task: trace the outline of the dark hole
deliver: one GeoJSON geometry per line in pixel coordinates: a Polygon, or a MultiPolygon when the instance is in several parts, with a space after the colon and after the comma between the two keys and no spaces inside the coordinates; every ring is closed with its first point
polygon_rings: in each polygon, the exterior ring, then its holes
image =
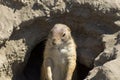
{"type": "Polygon", "coordinates": [[[77,61],[76,71],[77,73],[77,79],[75,80],[84,80],[88,74],[89,72],[92,68],[89,68],[87,67],[82,64],[81,64],[77,61]]]}
{"type": "MultiPolygon", "coordinates": [[[[24,80],[40,80],[40,69],[42,64],[43,58],[43,53],[45,45],[45,41],[43,41],[39,43],[32,51],[30,57],[26,66],[24,69],[24,75],[26,79],[24,80]]],[[[85,66],[81,64],[77,61],[77,66],[75,72],[74,71],[74,76],[73,80],[83,80],[88,74],[88,72],[92,69],[85,67],[87,66],[85,66]]]]}
{"type": "Polygon", "coordinates": [[[45,45],[45,41],[41,41],[32,51],[30,57],[24,70],[24,75],[26,79],[27,80],[40,80],[40,69],[42,64],[43,58],[43,53],[45,45]]]}

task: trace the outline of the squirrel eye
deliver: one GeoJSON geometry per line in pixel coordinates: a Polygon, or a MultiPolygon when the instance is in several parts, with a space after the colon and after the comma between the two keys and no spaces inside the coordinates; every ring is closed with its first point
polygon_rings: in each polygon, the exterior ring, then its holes
{"type": "Polygon", "coordinates": [[[63,38],[65,36],[65,32],[62,36],[63,38]]]}

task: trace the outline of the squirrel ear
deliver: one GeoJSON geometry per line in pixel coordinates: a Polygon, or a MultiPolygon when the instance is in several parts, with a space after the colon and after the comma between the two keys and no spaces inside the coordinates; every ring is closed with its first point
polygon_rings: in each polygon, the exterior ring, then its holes
{"type": "Polygon", "coordinates": [[[53,35],[53,30],[51,29],[48,33],[48,37],[51,37],[52,33],[53,35]]]}
{"type": "Polygon", "coordinates": [[[69,31],[71,32],[71,29],[69,27],[68,30],[69,31]]]}
{"type": "Polygon", "coordinates": [[[49,33],[50,34],[54,33],[53,32],[53,28],[52,28],[49,33]]]}

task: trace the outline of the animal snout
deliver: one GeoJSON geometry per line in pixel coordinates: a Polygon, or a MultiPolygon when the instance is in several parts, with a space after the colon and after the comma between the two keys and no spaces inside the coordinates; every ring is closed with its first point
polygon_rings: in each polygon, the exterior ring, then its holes
{"type": "Polygon", "coordinates": [[[55,41],[57,40],[55,39],[53,39],[52,42],[53,45],[56,45],[55,41]]]}
{"type": "Polygon", "coordinates": [[[57,45],[61,44],[61,41],[57,39],[58,40],[54,39],[53,39],[52,43],[53,45],[57,45]]]}
{"type": "Polygon", "coordinates": [[[52,44],[55,45],[57,44],[53,41],[52,44]]]}

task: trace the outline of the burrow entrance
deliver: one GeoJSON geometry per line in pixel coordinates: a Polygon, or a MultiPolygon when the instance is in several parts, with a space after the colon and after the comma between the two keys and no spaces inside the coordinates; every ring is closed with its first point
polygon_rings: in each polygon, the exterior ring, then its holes
{"type": "MultiPolygon", "coordinates": [[[[78,18],[71,16],[73,15],[67,14],[67,16],[66,14],[53,18],[47,22],[47,21],[38,20],[33,23],[35,24],[31,24],[31,31],[35,31],[33,32],[35,36],[41,33],[42,32],[44,32],[52,27],[48,27],[48,24],[52,24],[51,25],[58,23],[62,23],[67,25],[71,28],[73,37],[74,37],[78,49],[77,52],[79,59],[78,61],[77,59],[77,64],[76,71],[78,73],[74,75],[77,75],[77,79],[75,80],[83,80],[87,76],[89,72],[93,67],[94,58],[98,56],[103,50],[104,52],[105,47],[104,46],[104,41],[103,43],[101,34],[112,34],[116,32],[117,30],[118,29],[114,29],[113,26],[116,27],[115,25],[111,26],[111,24],[106,23],[100,19],[95,20],[91,18],[91,20],[86,19],[82,18],[78,18]],[[90,66],[91,68],[86,67],[86,66],[90,66]],[[38,30],[40,33],[36,33],[38,30]],[[33,30],[33,25],[34,27],[35,30],[33,30]],[[40,28],[39,26],[40,24],[40,28]]],[[[42,64],[43,58],[43,51],[45,46],[45,42],[47,40],[45,40],[43,41],[42,41],[34,47],[30,54],[29,60],[28,60],[23,72],[23,74],[22,74],[25,78],[25,80],[40,80],[40,69],[42,64]]],[[[39,36],[35,37],[38,38],[39,38],[39,36]]],[[[28,41],[30,40],[28,39],[27,39],[28,41]]]]}
{"type": "MultiPolygon", "coordinates": [[[[40,69],[42,64],[43,58],[43,53],[45,45],[45,41],[47,41],[45,40],[43,41],[42,41],[37,45],[35,47],[32,51],[29,59],[25,68],[24,69],[23,74],[25,78],[25,80],[40,80],[40,69]]],[[[77,66],[75,72],[76,70],[76,74],[73,75],[76,77],[74,80],[83,80],[88,74],[91,69],[92,68],[89,68],[81,64],[77,61],[77,66]]]]}
{"type": "MultiPolygon", "coordinates": [[[[74,19],[71,15],[65,15],[67,14],[56,17],[51,20],[53,21],[46,23],[48,24],[50,23],[52,25],[58,23],[62,23],[67,25],[71,28],[73,37],[74,37],[75,41],[77,45],[77,57],[78,55],[79,59],[77,59],[77,66],[75,71],[75,78],[76,76],[78,77],[73,80],[83,80],[87,76],[89,72],[93,67],[93,62],[95,57],[101,53],[104,49],[104,44],[102,40],[102,37],[100,37],[104,32],[105,31],[106,33],[106,28],[104,31],[104,27],[102,24],[100,27],[96,26],[99,22],[100,23],[99,21],[95,23],[96,22],[91,22],[87,21],[87,25],[86,23],[85,25],[86,21],[80,21],[84,19],[76,20],[77,18],[74,19]],[[89,68],[85,66],[90,66],[90,68],[89,68]],[[59,18],[61,19],[56,19],[59,18]]],[[[23,76],[25,77],[25,80],[40,80],[40,70],[43,60],[43,53],[45,45],[46,40],[42,41],[34,47],[30,54],[29,60],[28,60],[23,72],[23,76]]],[[[32,26],[31,28],[36,25],[37,26],[41,25],[43,22],[43,25],[45,21],[41,22],[38,20],[39,21],[35,21],[35,23],[30,26],[32,26]]],[[[39,28],[42,29],[46,29],[47,27],[46,25],[44,25],[43,28],[39,28]]],[[[50,29],[52,27],[48,27],[50,29]]],[[[36,28],[37,30],[39,29],[37,28],[36,28]]],[[[38,33],[35,35],[36,36],[38,33]]],[[[42,30],[41,31],[42,33],[42,30]]]]}

